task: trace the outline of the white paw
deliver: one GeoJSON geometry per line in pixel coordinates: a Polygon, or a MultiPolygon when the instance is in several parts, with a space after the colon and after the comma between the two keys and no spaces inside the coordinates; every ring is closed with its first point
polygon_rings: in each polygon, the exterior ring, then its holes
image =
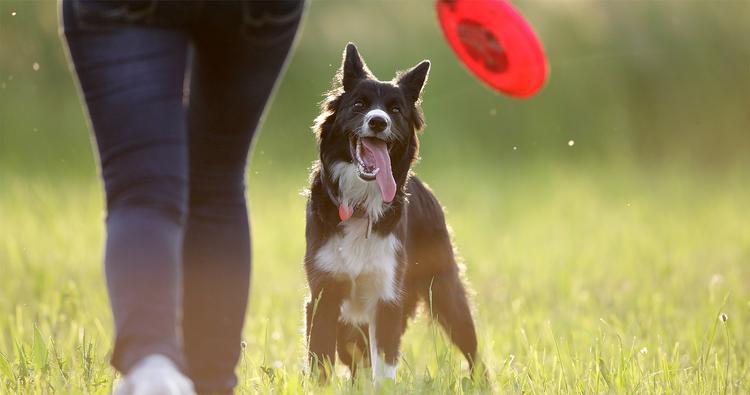
{"type": "Polygon", "coordinates": [[[376,384],[386,379],[391,380],[395,380],[396,374],[397,365],[393,365],[385,363],[382,360],[375,373],[375,377],[374,377],[376,384]]]}
{"type": "Polygon", "coordinates": [[[192,381],[180,372],[174,363],[168,358],[159,354],[153,354],[144,358],[134,365],[128,373],[115,386],[113,395],[195,395],[195,393],[192,381]]]}

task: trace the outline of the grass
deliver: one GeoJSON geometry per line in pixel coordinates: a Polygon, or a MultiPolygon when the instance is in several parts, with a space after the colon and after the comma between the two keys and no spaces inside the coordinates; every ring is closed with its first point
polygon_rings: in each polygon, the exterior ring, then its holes
{"type": "MultiPolygon", "coordinates": [[[[493,172],[475,169],[437,173],[434,166],[421,172],[448,208],[448,217],[472,287],[481,354],[491,373],[488,385],[472,384],[463,361],[440,331],[422,313],[405,336],[398,379],[376,390],[381,393],[695,393],[738,394],[750,392],[750,332],[750,213],[750,184],[743,173],[716,175],[681,170],[616,167],[582,171],[579,166],[500,168],[493,172]]],[[[102,244],[102,198],[95,177],[62,178],[39,175],[31,177],[2,173],[0,195],[0,393],[108,393],[116,373],[107,364],[111,326],[100,260],[102,244]]],[[[250,182],[254,233],[254,284],[239,370],[239,393],[372,393],[368,379],[349,382],[341,365],[333,383],[320,387],[305,377],[302,306],[306,291],[301,262],[303,251],[303,198],[299,196],[306,174],[252,173],[250,182]]]]}
{"type": "MultiPolygon", "coordinates": [[[[367,379],[350,384],[340,365],[330,386],[319,387],[305,377],[302,307],[306,292],[302,268],[304,168],[315,154],[309,127],[322,91],[328,88],[344,43],[356,41],[375,73],[384,78],[427,57],[434,61],[423,104],[428,123],[418,172],[434,189],[444,205],[472,287],[481,352],[491,374],[488,386],[470,384],[465,364],[440,331],[422,315],[406,334],[398,380],[377,390],[382,393],[677,393],[750,394],[750,203],[748,59],[747,35],[748,2],[641,2],[637,8],[626,2],[566,2],[564,7],[550,7],[549,2],[514,1],[542,37],[553,70],[548,84],[538,97],[520,102],[486,90],[456,62],[425,2],[314,1],[298,47],[266,121],[250,174],[254,251],[254,282],[239,371],[239,393],[373,393],[367,379]]],[[[107,364],[112,327],[102,269],[102,199],[84,118],[60,42],[55,1],[0,1],[0,303],[0,393],[108,393],[116,374],[107,364]]]]}

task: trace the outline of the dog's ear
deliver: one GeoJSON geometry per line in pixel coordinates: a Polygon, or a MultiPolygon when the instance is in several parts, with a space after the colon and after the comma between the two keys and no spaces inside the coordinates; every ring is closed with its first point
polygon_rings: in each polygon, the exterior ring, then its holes
{"type": "Polygon", "coordinates": [[[350,42],[347,45],[344,51],[341,69],[339,75],[344,91],[350,91],[360,80],[372,77],[372,74],[360,56],[356,46],[350,42]]]}
{"type": "Polygon", "coordinates": [[[397,83],[404,93],[406,98],[413,103],[418,101],[423,87],[427,79],[431,64],[429,60],[424,60],[409,70],[401,74],[397,78],[397,83]]]}

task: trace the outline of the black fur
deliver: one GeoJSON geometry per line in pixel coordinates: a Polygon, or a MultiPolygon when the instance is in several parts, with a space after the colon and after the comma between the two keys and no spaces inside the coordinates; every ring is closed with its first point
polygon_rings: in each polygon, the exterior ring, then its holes
{"type": "Polygon", "coordinates": [[[343,232],[337,206],[341,193],[332,177],[332,166],[338,162],[353,162],[348,140],[362,122],[363,112],[353,110],[353,102],[362,101],[369,108],[381,108],[395,111],[391,115],[395,137],[388,145],[397,191],[393,202],[387,203],[383,216],[373,223],[371,232],[382,237],[393,233],[403,246],[398,252],[395,283],[401,295],[397,303],[378,301],[375,321],[378,350],[389,364],[395,364],[398,360],[400,340],[420,301],[425,301],[431,312],[465,356],[472,369],[477,361],[477,343],[473,321],[441,206],[429,188],[409,171],[418,154],[418,133],[423,125],[423,117],[419,106],[421,93],[430,65],[429,61],[424,61],[389,82],[377,81],[369,70],[352,43],[346,47],[341,69],[334,80],[334,86],[322,104],[322,111],[314,127],[320,151],[320,161],[313,167],[307,213],[305,266],[311,297],[306,306],[307,337],[311,364],[335,363],[335,352],[354,374],[359,363],[369,364],[368,325],[354,325],[340,321],[341,305],[351,291],[351,281],[333,276],[317,267],[315,261],[317,252],[333,237],[343,232]]]}

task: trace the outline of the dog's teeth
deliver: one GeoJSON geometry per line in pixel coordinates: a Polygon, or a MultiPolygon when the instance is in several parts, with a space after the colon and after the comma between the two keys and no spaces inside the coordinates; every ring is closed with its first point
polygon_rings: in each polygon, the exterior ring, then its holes
{"type": "Polygon", "coordinates": [[[361,140],[358,139],[357,141],[355,153],[357,159],[360,165],[364,165],[364,163],[361,157],[360,150],[361,152],[361,140]]]}
{"type": "Polygon", "coordinates": [[[373,172],[370,175],[374,176],[377,175],[380,170],[380,168],[375,168],[373,172]]]}

